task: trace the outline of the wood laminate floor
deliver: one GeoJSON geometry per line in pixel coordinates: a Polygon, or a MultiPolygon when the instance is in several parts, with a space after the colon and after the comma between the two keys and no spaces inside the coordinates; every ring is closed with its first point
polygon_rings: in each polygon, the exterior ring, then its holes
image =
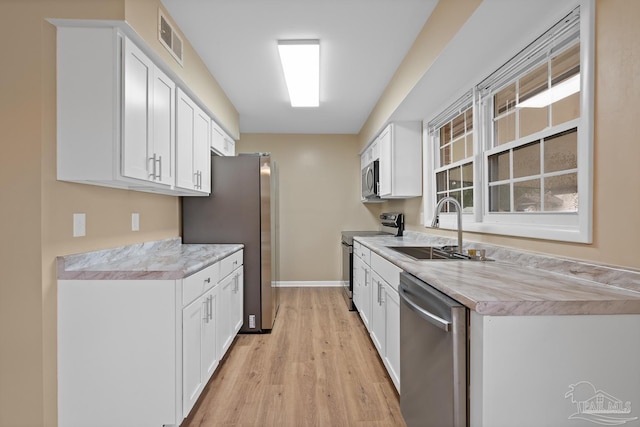
{"type": "Polygon", "coordinates": [[[211,426],[406,426],[400,413],[398,395],[357,313],[348,311],[339,288],[282,288],[280,308],[271,334],[240,334],[190,414],[181,427],[211,426]]]}

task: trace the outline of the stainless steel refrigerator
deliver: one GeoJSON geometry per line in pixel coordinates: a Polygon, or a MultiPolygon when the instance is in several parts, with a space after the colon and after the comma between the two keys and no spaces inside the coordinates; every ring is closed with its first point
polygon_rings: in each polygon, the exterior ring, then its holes
{"type": "Polygon", "coordinates": [[[244,243],[244,308],[242,333],[265,332],[272,329],[279,304],[279,291],[275,285],[278,273],[277,240],[277,173],[268,154],[242,154],[236,157],[222,157],[213,155],[211,163],[211,194],[207,197],[182,197],[182,235],[183,243],[244,243]]]}

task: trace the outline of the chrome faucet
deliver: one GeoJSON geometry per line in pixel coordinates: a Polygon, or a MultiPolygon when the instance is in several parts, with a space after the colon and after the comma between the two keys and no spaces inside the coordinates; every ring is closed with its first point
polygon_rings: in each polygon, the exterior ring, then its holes
{"type": "Polygon", "coordinates": [[[453,205],[456,209],[457,213],[457,223],[458,243],[457,252],[462,253],[462,209],[460,204],[455,198],[451,197],[444,197],[438,201],[438,203],[435,209],[434,217],[430,227],[439,228],[439,216],[442,209],[444,203],[448,202],[453,205]]]}

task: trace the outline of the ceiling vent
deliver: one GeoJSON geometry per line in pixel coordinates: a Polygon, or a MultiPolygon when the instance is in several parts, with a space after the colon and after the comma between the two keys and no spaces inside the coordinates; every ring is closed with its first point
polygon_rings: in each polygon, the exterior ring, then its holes
{"type": "Polygon", "coordinates": [[[158,34],[159,40],[167,49],[180,65],[183,66],[183,44],[182,40],[173,27],[169,23],[159,8],[159,21],[158,34]]]}

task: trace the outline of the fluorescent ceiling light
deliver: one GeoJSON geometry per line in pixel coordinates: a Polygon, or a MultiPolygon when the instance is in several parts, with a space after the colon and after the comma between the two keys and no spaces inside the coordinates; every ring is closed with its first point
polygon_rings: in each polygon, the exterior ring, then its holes
{"type": "Polygon", "coordinates": [[[319,40],[278,40],[278,47],[281,61],[292,107],[319,107],[319,40]]]}
{"type": "Polygon", "coordinates": [[[528,99],[523,102],[518,104],[518,108],[540,108],[545,107],[571,95],[580,91],[580,74],[577,74],[572,77],[528,99]]]}

